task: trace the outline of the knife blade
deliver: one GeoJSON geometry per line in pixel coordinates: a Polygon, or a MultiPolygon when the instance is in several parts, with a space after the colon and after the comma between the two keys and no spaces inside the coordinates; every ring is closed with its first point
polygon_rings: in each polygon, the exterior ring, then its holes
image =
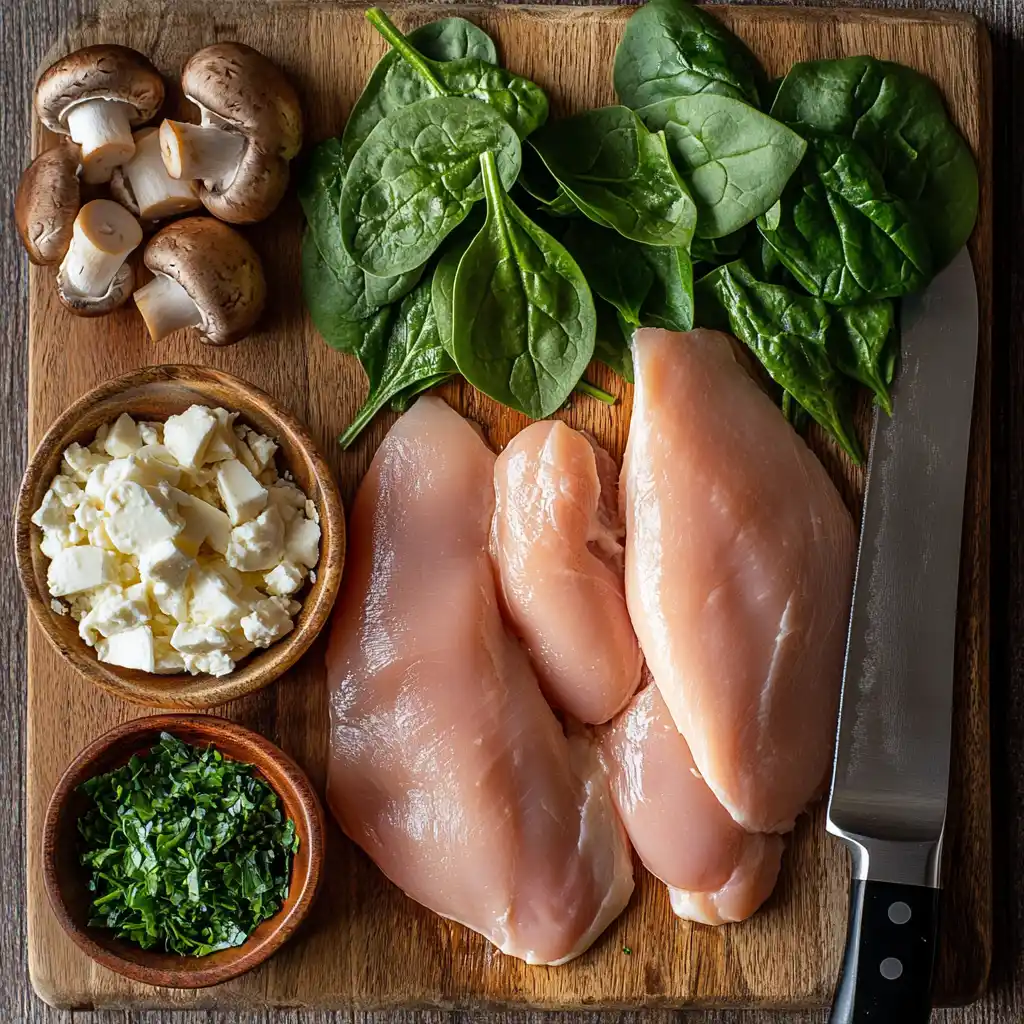
{"type": "Polygon", "coordinates": [[[942,839],[947,804],[960,550],[979,331],[977,290],[968,250],[963,249],[923,292],[903,300],[901,311],[901,366],[893,388],[893,417],[887,418],[876,409],[872,432],[858,560],[850,622],[827,829],[849,845],[853,863],[847,945],[830,1021],[834,1024],[898,1021],[903,1024],[928,1021],[936,939],[942,839]]]}

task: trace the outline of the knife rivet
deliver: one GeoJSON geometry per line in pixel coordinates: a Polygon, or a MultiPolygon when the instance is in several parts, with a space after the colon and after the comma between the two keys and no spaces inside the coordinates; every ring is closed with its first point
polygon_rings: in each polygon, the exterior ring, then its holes
{"type": "Polygon", "coordinates": [[[894,981],[901,977],[903,970],[903,966],[900,960],[894,957],[890,957],[883,960],[880,965],[880,972],[883,978],[887,980],[894,981]]]}
{"type": "Polygon", "coordinates": [[[910,920],[912,915],[911,908],[905,902],[897,901],[890,905],[888,909],[888,915],[889,919],[893,924],[900,925],[907,924],[910,920]]]}

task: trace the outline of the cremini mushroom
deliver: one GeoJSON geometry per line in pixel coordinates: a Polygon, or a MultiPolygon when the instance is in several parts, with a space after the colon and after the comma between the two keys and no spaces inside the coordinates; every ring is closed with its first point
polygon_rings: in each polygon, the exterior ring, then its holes
{"type": "Polygon", "coordinates": [[[171,223],[152,237],[143,253],[146,266],[155,275],[153,280],[135,292],[134,299],[153,340],[157,341],[177,330],[193,326],[201,333],[204,343],[219,346],[233,344],[251,332],[263,309],[266,293],[266,284],[259,255],[241,234],[227,225],[208,217],[191,217],[171,223]]]}
{"type": "Polygon", "coordinates": [[[131,252],[141,243],[143,235],[138,221],[118,203],[108,199],[98,199],[85,204],[74,221],[71,242],[57,274],[58,296],[71,313],[82,316],[102,316],[123,304],[131,294],[134,278],[132,268],[126,261],[131,252]]]}
{"type": "Polygon", "coordinates": [[[166,119],[160,126],[160,141],[165,166],[173,178],[201,180],[200,197],[208,212],[230,223],[250,223],[264,219],[276,208],[287,188],[290,160],[296,156],[302,143],[302,115],[297,95],[286,77],[270,60],[256,50],[239,43],[217,43],[198,52],[187,62],[181,79],[185,96],[200,108],[202,117],[200,126],[166,119]]]}
{"type": "Polygon", "coordinates": [[[74,222],[79,210],[81,201],[79,180],[77,175],[80,154],[74,143],[62,143],[40,154],[25,171],[19,183],[15,200],[15,219],[20,236],[32,262],[39,265],[50,265],[61,262],[71,243],[74,222]]]}
{"type": "Polygon", "coordinates": [[[130,160],[134,152],[132,128],[144,124],[156,115],[164,99],[164,84],[161,76],[145,56],[131,48],[112,44],[99,44],[78,50],[58,60],[43,73],[35,88],[35,109],[43,124],[53,132],[70,135],[80,146],[84,181],[90,184],[109,181],[114,168],[130,160]]]}
{"type": "Polygon", "coordinates": [[[110,183],[111,193],[115,199],[144,222],[152,222],[202,208],[195,181],[174,179],[168,174],[161,157],[159,133],[155,126],[142,129],[134,134],[135,152],[131,160],[115,170],[110,183]]]}

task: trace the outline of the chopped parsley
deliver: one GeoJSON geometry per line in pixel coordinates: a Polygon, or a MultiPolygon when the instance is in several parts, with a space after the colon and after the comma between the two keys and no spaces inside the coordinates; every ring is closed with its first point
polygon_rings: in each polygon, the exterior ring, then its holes
{"type": "Polygon", "coordinates": [[[268,784],[254,775],[252,766],[224,758],[214,747],[194,747],[165,732],[148,754],[134,756],[124,767],[88,780],[81,787],[94,804],[77,822],[83,845],[80,862],[91,870],[88,887],[94,895],[89,925],[108,929],[146,949],[155,947],[183,955],[200,956],[242,944],[260,923],[276,914],[287,896],[293,854],[300,845],[293,820],[286,820],[278,798],[268,784]]]}

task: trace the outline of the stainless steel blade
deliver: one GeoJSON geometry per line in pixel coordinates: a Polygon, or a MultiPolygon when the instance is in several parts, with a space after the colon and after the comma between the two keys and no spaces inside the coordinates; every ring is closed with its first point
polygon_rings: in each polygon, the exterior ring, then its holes
{"type": "Polygon", "coordinates": [[[901,319],[901,366],[893,391],[893,418],[875,412],[827,828],[853,844],[856,877],[937,886],[940,847],[947,801],[959,563],[978,338],[977,290],[969,255],[965,248],[923,293],[903,300],[901,319]]]}

